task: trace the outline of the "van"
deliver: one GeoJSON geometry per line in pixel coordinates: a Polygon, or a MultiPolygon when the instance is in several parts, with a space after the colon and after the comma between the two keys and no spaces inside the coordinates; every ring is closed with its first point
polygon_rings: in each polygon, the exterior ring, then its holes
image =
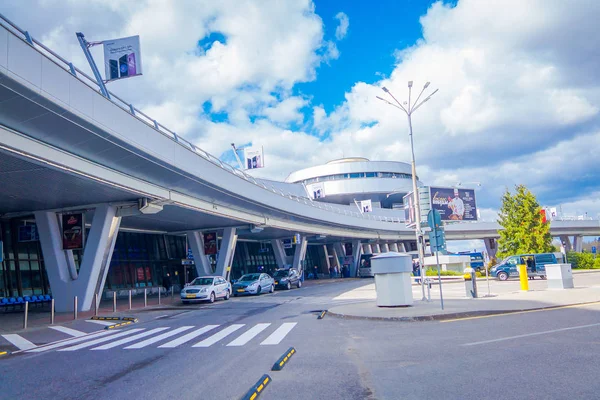
{"type": "Polygon", "coordinates": [[[469,256],[471,260],[470,264],[471,268],[475,269],[475,271],[479,272],[483,270],[484,270],[484,258],[482,253],[480,252],[460,252],[457,254],[463,255],[467,255],[469,256]]]}
{"type": "Polygon", "coordinates": [[[550,264],[557,264],[557,259],[554,253],[543,253],[541,254],[524,254],[511,256],[506,258],[496,265],[490,270],[491,275],[497,277],[500,281],[505,281],[510,277],[519,277],[518,265],[527,265],[527,272],[529,277],[533,279],[538,276],[545,280],[546,276],[545,265],[550,264]]]}
{"type": "Polygon", "coordinates": [[[371,270],[371,258],[375,255],[371,254],[362,254],[360,259],[359,270],[359,277],[372,277],[374,276],[371,270]]]}

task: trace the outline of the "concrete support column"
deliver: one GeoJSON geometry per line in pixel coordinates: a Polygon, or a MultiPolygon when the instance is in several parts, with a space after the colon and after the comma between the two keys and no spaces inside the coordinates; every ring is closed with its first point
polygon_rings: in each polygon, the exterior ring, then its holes
{"type": "Polygon", "coordinates": [[[564,245],[565,251],[568,252],[572,251],[572,247],[571,242],[569,236],[561,236],[560,239],[561,241],[564,245]]]}
{"type": "Polygon", "coordinates": [[[117,207],[105,204],[98,206],[95,210],[78,274],[75,269],[71,251],[62,251],[62,236],[58,215],[53,212],[40,211],[35,213],[36,222],[40,238],[40,242],[50,285],[55,302],[56,311],[62,312],[73,311],[73,297],[78,296],[78,307],[80,311],[88,311],[92,308],[95,294],[102,294],[121,220],[121,217],[117,217],[117,207]]]}
{"type": "Polygon", "coordinates": [[[497,244],[496,239],[492,238],[485,238],[484,241],[487,253],[489,258],[495,258],[497,250],[497,244]]]}
{"type": "Polygon", "coordinates": [[[278,267],[279,268],[284,268],[287,263],[285,250],[283,246],[283,241],[279,239],[272,239],[271,242],[273,250],[278,267]]]}
{"type": "Polygon", "coordinates": [[[583,251],[583,236],[581,235],[576,235],[575,237],[574,235],[573,247],[574,251],[580,253],[583,251]]]}
{"type": "Polygon", "coordinates": [[[231,269],[231,265],[235,251],[236,246],[238,237],[236,233],[236,228],[225,228],[222,237],[221,246],[219,250],[217,264],[215,274],[224,277],[227,281],[230,275],[231,269]]]}
{"type": "Polygon", "coordinates": [[[303,274],[303,262],[305,258],[308,242],[306,236],[300,236],[300,242],[296,244],[295,249],[293,263],[292,267],[298,271],[301,277],[303,274]]]}
{"type": "MultiPolygon", "coordinates": [[[[324,272],[327,274],[328,274],[331,266],[331,263],[329,255],[330,255],[328,249],[327,245],[323,245],[323,249],[326,262],[325,267],[326,265],[327,271],[324,272]]],[[[321,272],[323,272],[322,270],[321,272]]]]}
{"type": "Polygon", "coordinates": [[[405,253],[407,252],[405,244],[401,242],[400,242],[398,243],[397,244],[398,252],[405,253]]]}
{"type": "Polygon", "coordinates": [[[371,245],[373,253],[373,254],[377,254],[381,253],[381,248],[379,243],[376,243],[371,245]]]}
{"type": "Polygon", "coordinates": [[[387,243],[384,243],[380,245],[381,251],[382,253],[386,253],[390,251],[389,246],[387,243]]]}
{"type": "Polygon", "coordinates": [[[355,240],[352,242],[353,262],[350,267],[350,277],[356,277],[358,274],[358,270],[360,263],[360,259],[363,249],[360,243],[360,240],[355,240]]]}
{"type": "Polygon", "coordinates": [[[204,236],[202,232],[198,231],[191,231],[187,233],[188,241],[194,257],[194,262],[197,273],[198,276],[211,275],[213,273],[209,259],[204,250],[204,236]]]}
{"type": "Polygon", "coordinates": [[[389,251],[394,252],[398,252],[398,247],[397,243],[391,243],[387,246],[389,246],[389,251]]]}

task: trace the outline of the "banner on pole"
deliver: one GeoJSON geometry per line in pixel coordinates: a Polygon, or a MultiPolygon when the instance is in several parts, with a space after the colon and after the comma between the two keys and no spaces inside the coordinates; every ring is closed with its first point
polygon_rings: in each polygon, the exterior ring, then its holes
{"type": "Polygon", "coordinates": [[[363,200],[361,201],[360,202],[360,208],[362,212],[363,213],[367,213],[372,212],[372,201],[370,200],[363,200]]]}
{"type": "Polygon", "coordinates": [[[204,246],[204,251],[205,255],[213,255],[217,254],[217,233],[215,232],[207,232],[203,234],[204,246]]]}
{"type": "Polygon", "coordinates": [[[317,199],[326,197],[325,196],[324,185],[324,183],[317,183],[312,185],[313,199],[317,199]]]}
{"type": "Polygon", "coordinates": [[[83,249],[85,241],[85,234],[84,213],[74,213],[72,214],[62,214],[62,246],[63,250],[70,250],[83,249]]]}
{"type": "Polygon", "coordinates": [[[104,50],[105,72],[106,80],[110,81],[140,75],[142,75],[141,55],[140,46],[140,40],[139,36],[132,36],[118,39],[103,41],[104,50]]]}
{"type": "Polygon", "coordinates": [[[245,161],[244,163],[247,170],[260,168],[264,168],[264,153],[262,147],[247,147],[243,149],[244,151],[244,157],[245,161]]]}

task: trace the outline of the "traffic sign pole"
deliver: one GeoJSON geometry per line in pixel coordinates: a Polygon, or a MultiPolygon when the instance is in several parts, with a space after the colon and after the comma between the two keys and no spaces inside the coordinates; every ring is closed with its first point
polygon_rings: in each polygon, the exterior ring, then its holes
{"type": "Polygon", "coordinates": [[[443,248],[445,244],[445,239],[443,235],[443,229],[439,228],[442,225],[441,216],[439,212],[435,209],[431,209],[428,214],[428,218],[427,218],[429,227],[432,229],[433,235],[434,240],[432,241],[430,237],[430,247],[432,251],[435,249],[437,271],[438,275],[438,281],[440,292],[441,309],[444,310],[443,292],[442,287],[441,274],[439,260],[439,250],[443,248]]]}

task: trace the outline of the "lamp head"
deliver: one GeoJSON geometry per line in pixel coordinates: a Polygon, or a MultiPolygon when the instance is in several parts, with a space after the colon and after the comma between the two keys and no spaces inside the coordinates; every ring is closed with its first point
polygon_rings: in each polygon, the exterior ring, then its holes
{"type": "Polygon", "coordinates": [[[387,93],[390,91],[384,86],[383,88],[382,86],[382,90],[387,93]]]}
{"type": "Polygon", "coordinates": [[[412,88],[413,85],[413,81],[408,81],[408,87],[411,88],[412,88]]]}
{"type": "Polygon", "coordinates": [[[429,80],[428,82],[426,82],[425,86],[424,84],[424,89],[427,89],[430,84],[429,80]]]}

